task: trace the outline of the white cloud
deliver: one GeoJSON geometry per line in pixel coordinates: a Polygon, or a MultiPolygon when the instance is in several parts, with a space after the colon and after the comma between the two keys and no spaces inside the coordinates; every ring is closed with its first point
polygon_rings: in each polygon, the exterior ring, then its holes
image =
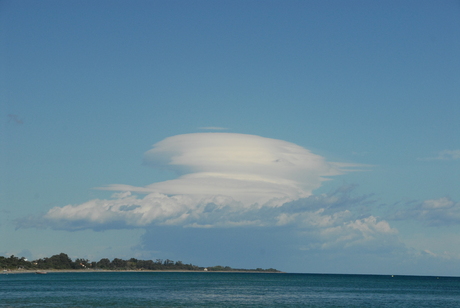
{"type": "Polygon", "coordinates": [[[310,196],[313,190],[320,187],[327,177],[342,174],[351,168],[360,166],[355,164],[344,164],[328,162],[322,157],[314,154],[304,148],[289,142],[257,136],[231,133],[197,133],[170,137],[154,145],[152,149],[145,153],[144,159],[147,164],[171,169],[182,175],[178,179],[156,183],[143,187],[136,187],[128,185],[110,185],[102,189],[143,193],[157,192],[169,195],[223,195],[228,196],[248,206],[253,204],[277,206],[289,201],[310,196]]]}
{"type": "Polygon", "coordinates": [[[408,219],[413,219],[421,221],[430,226],[440,226],[460,224],[460,202],[455,202],[448,198],[444,197],[443,198],[426,200],[413,206],[410,208],[398,211],[392,218],[397,220],[408,219]]]}
{"type": "MultiPolygon", "coordinates": [[[[142,198],[129,194],[113,194],[114,199],[104,200],[95,199],[76,206],[69,205],[52,209],[42,217],[40,222],[55,229],[71,230],[92,229],[97,230],[127,228],[148,228],[152,226],[172,226],[195,229],[226,228],[258,228],[271,229],[276,228],[296,230],[302,239],[301,250],[330,250],[353,249],[368,250],[393,249],[400,244],[396,238],[397,230],[393,228],[385,221],[371,215],[361,217],[362,207],[371,201],[366,197],[358,198],[351,198],[351,190],[341,189],[330,194],[309,196],[275,207],[261,207],[256,204],[249,206],[225,196],[218,196],[198,198],[197,196],[169,196],[157,193],[151,193],[142,198]]],[[[23,227],[31,226],[33,219],[20,221],[23,227]]]]}
{"type": "Polygon", "coordinates": [[[347,193],[342,192],[340,196],[334,195],[314,196],[293,202],[293,204],[299,203],[314,204],[313,209],[308,210],[306,209],[302,212],[288,215],[284,213],[277,217],[280,224],[296,224],[297,229],[301,232],[307,243],[302,246],[302,250],[340,250],[347,249],[372,250],[385,250],[398,248],[402,245],[397,237],[398,231],[390,226],[388,222],[372,215],[361,217],[361,206],[370,202],[367,198],[358,199],[349,197],[351,196],[347,193]],[[318,206],[321,207],[315,210],[318,206]]]}
{"type": "Polygon", "coordinates": [[[368,247],[372,244],[380,244],[385,241],[381,239],[389,236],[391,237],[399,232],[395,229],[391,228],[387,221],[379,221],[375,216],[371,216],[364,218],[355,220],[347,221],[342,224],[321,230],[320,234],[322,238],[322,249],[340,248],[341,249],[359,246],[364,247],[368,247]]]}
{"type": "Polygon", "coordinates": [[[222,228],[290,228],[303,234],[308,249],[334,249],[367,245],[395,236],[396,231],[389,226],[387,222],[370,215],[364,215],[363,209],[370,201],[368,196],[351,198],[352,188],[343,187],[335,192],[325,195],[313,195],[312,191],[320,186],[327,177],[341,174],[347,171],[347,167],[354,167],[359,165],[332,163],[300,146],[284,141],[248,135],[221,133],[205,133],[173,136],[155,144],[151,150],[145,153],[145,162],[154,166],[167,167],[180,173],[177,179],[156,183],[143,187],[136,187],[128,185],[111,185],[103,189],[119,191],[106,200],[96,199],[80,204],[53,208],[40,217],[22,219],[18,223],[19,227],[47,226],[55,229],[68,230],[92,229],[96,230],[130,228],[148,228],[152,226],[174,226],[197,229],[222,228]],[[146,194],[140,196],[131,193],[146,194]]]}
{"type": "Polygon", "coordinates": [[[460,159],[460,150],[446,150],[439,152],[437,156],[433,157],[421,158],[418,159],[424,161],[441,160],[456,160],[460,159]]]}

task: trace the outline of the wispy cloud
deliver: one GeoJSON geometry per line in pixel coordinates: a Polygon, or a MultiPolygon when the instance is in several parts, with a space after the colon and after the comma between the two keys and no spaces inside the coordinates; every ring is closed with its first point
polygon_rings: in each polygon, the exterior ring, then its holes
{"type": "Polygon", "coordinates": [[[460,202],[455,202],[446,197],[436,199],[432,199],[413,205],[407,209],[399,210],[396,214],[391,217],[391,219],[401,220],[406,219],[414,219],[420,221],[429,226],[442,226],[460,224],[460,202]]]}
{"type": "Polygon", "coordinates": [[[456,160],[460,159],[460,150],[446,150],[439,152],[437,156],[431,157],[422,158],[418,158],[418,160],[424,161],[443,160],[456,160]]]}

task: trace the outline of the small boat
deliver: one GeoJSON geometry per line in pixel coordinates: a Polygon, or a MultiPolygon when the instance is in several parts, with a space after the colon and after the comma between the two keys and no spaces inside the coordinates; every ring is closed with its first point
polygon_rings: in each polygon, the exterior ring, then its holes
{"type": "Polygon", "coordinates": [[[45,271],[36,271],[36,274],[47,274],[47,272],[45,271]]]}

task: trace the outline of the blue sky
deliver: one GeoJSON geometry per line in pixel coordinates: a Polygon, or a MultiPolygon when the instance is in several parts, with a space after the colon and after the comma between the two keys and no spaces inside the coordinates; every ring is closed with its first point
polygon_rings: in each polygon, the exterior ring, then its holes
{"type": "Polygon", "coordinates": [[[55,1],[1,1],[0,6],[0,111],[2,116],[0,139],[0,254],[38,258],[62,252],[94,260],[109,257],[179,260],[203,266],[272,267],[291,272],[460,275],[460,57],[460,3],[456,1],[55,1]]]}

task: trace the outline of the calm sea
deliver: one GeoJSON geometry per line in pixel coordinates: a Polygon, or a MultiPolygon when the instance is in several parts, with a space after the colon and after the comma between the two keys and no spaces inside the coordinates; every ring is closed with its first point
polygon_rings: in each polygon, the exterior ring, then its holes
{"type": "Polygon", "coordinates": [[[438,277],[350,275],[244,273],[144,272],[86,272],[84,273],[49,273],[45,275],[29,274],[0,274],[0,307],[460,307],[460,277],[438,277]]]}

